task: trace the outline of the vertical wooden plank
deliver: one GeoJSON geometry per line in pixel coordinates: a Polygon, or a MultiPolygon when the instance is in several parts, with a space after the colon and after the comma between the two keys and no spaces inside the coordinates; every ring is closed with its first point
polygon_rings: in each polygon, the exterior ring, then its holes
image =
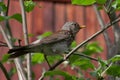
{"type": "MultiPolygon", "coordinates": [[[[106,45],[107,45],[105,41],[104,36],[103,34],[102,34],[98,36],[97,39],[99,41],[100,45],[103,49],[103,52],[100,54],[98,55],[101,56],[102,59],[106,59],[107,53],[107,49],[106,45]]],[[[104,11],[100,11],[101,13],[101,15],[105,24],[109,21],[108,18],[108,17],[105,13],[104,11]]],[[[112,41],[113,38],[113,33],[111,31],[113,30],[110,28],[106,30],[108,33],[108,37],[109,35],[112,41]],[[110,34],[109,32],[110,30],[110,34]],[[112,39],[111,37],[112,35],[112,39]]],[[[98,22],[97,27],[98,25],[98,30],[102,29],[101,28],[98,22]]],[[[97,54],[96,56],[98,56],[97,54]]]]}
{"type": "Polygon", "coordinates": [[[53,16],[54,11],[54,7],[52,2],[45,2],[44,6],[43,7],[43,14],[44,18],[43,16],[44,25],[43,28],[44,26],[44,31],[52,31],[54,27],[53,24],[53,18],[54,14],[53,16]]]}
{"type": "Polygon", "coordinates": [[[77,7],[70,4],[66,4],[66,15],[65,20],[68,21],[74,21],[75,19],[75,15],[76,17],[75,12],[75,8],[77,7]]]}
{"type": "MultiPolygon", "coordinates": [[[[28,34],[32,34],[35,35],[32,33],[32,29],[33,23],[32,24],[33,19],[32,16],[32,12],[28,12],[30,13],[26,13],[27,19],[27,24],[28,34]]],[[[31,44],[32,37],[29,37],[29,41],[31,44]]]]}
{"type": "MultiPolygon", "coordinates": [[[[21,39],[21,38],[23,35],[22,31],[22,27],[21,23],[17,21],[12,19],[11,21],[10,19],[10,24],[12,31],[13,36],[17,38],[21,39]],[[16,33],[16,31],[17,31],[17,32],[16,33]]],[[[10,7],[9,10],[9,15],[12,15],[17,13],[21,13],[20,4],[19,6],[19,1],[11,1],[10,7]],[[13,4],[14,4],[14,5],[13,6],[13,4]]]]}
{"type": "MultiPolygon", "coordinates": [[[[74,11],[75,15],[75,19],[77,23],[78,21],[79,25],[85,25],[84,22],[84,8],[80,6],[76,6],[75,9],[75,13],[74,11]]],[[[78,43],[82,42],[85,38],[85,34],[84,33],[86,28],[82,29],[81,29],[77,35],[76,40],[77,40],[77,44],[78,43]]]]}
{"type": "Polygon", "coordinates": [[[54,26],[55,30],[60,30],[60,29],[63,25],[65,22],[65,4],[57,3],[55,4],[54,5],[55,9],[54,18],[54,26]]]}
{"type": "Polygon", "coordinates": [[[86,34],[85,34],[87,38],[94,34],[96,30],[95,31],[96,24],[95,26],[96,19],[97,21],[93,8],[91,7],[86,7],[86,15],[85,13],[86,17],[86,27],[87,25],[86,30],[86,34]]]}
{"type": "MultiPolygon", "coordinates": [[[[38,8],[40,7],[36,6],[33,11],[31,17],[32,15],[32,20],[33,18],[32,23],[33,23],[32,28],[32,32],[35,36],[36,38],[36,36],[41,34],[45,31],[42,30],[44,30],[43,26],[44,28],[44,24],[43,17],[44,19],[43,12],[43,8],[38,8]]],[[[38,3],[37,1],[38,5],[39,5],[43,6],[44,4],[44,2],[38,3]]]]}
{"type": "Polygon", "coordinates": [[[33,19],[32,21],[33,25],[32,27],[32,31],[36,36],[41,34],[45,32],[46,31],[52,31],[53,29],[53,3],[45,2],[37,2],[39,6],[40,4],[41,8],[40,9],[37,5],[33,11],[32,15],[31,15],[33,19]]]}

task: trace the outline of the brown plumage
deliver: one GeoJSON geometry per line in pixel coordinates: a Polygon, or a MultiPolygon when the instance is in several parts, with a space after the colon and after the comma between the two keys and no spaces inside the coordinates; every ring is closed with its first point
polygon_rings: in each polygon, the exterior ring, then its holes
{"type": "Polygon", "coordinates": [[[74,22],[67,22],[62,28],[61,30],[55,33],[50,36],[43,38],[40,42],[35,44],[31,44],[29,45],[16,48],[11,49],[7,52],[10,54],[10,58],[15,58],[28,53],[41,52],[45,54],[46,55],[54,55],[63,53],[68,50],[70,45],[74,39],[76,34],[77,34],[77,32],[83,27],[80,27],[78,23],[74,22]]]}

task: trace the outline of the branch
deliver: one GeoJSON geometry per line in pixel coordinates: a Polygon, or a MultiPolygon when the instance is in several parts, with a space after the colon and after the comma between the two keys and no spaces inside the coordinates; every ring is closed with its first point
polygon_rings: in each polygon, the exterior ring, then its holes
{"type": "Polygon", "coordinates": [[[72,55],[79,55],[79,56],[87,58],[94,61],[98,61],[98,59],[94,58],[91,57],[82,53],[76,53],[76,52],[72,55]]]}
{"type": "MultiPolygon", "coordinates": [[[[111,8],[112,2],[112,0],[107,0],[106,4],[105,4],[104,8],[107,8],[109,6],[107,5],[111,5],[109,7],[107,10],[107,12],[106,12],[111,22],[115,20],[117,17],[115,11],[115,10],[112,6],[111,8]]],[[[119,34],[120,36],[120,31],[119,24],[117,23],[113,25],[113,29],[115,41],[115,43],[119,42],[120,39],[119,34]]]]}
{"type": "Polygon", "coordinates": [[[49,69],[50,70],[48,71],[53,70],[63,62],[69,58],[72,54],[85,44],[90,41],[94,38],[101,34],[102,33],[111,26],[116,23],[120,21],[120,19],[117,19],[112,22],[113,23],[108,23],[105,27],[94,34],[90,37],[88,38],[80,44],[78,45],[72,50],[68,53],[64,59],[62,59],[59,61],[49,69]]]}
{"type": "MultiPolygon", "coordinates": [[[[18,75],[20,80],[26,80],[24,72],[22,68],[22,64],[21,66],[20,61],[17,57],[16,59],[14,59],[15,64],[17,69],[18,75]]],[[[9,48],[12,49],[13,47],[11,42],[8,38],[3,29],[1,25],[0,26],[0,30],[5,40],[6,41],[9,48]]]]}
{"type": "Polygon", "coordinates": [[[7,80],[11,80],[8,74],[6,69],[2,63],[0,61],[0,67],[7,79],[7,80]]]}
{"type": "Polygon", "coordinates": [[[106,69],[102,71],[104,72],[101,73],[101,76],[103,76],[106,72],[113,64],[114,63],[110,63],[106,69]]]}
{"type": "MultiPolygon", "coordinates": [[[[94,9],[98,20],[101,28],[104,28],[105,24],[103,20],[99,10],[97,9],[97,5],[95,3],[93,6],[94,9]]],[[[107,31],[104,31],[103,35],[104,35],[105,40],[106,44],[108,51],[107,49],[109,55],[110,52],[110,49],[112,45],[112,43],[109,36],[107,31]]]]}
{"type": "MultiPolygon", "coordinates": [[[[25,45],[28,45],[29,44],[28,33],[27,28],[26,15],[24,5],[24,0],[20,0],[20,4],[22,13],[22,17],[23,27],[24,37],[25,45]]],[[[31,67],[31,54],[27,54],[27,70],[28,76],[27,74],[28,80],[32,80],[31,67]]]]}
{"type": "Polygon", "coordinates": [[[4,42],[0,41],[0,47],[8,47],[6,43],[4,42]]]}

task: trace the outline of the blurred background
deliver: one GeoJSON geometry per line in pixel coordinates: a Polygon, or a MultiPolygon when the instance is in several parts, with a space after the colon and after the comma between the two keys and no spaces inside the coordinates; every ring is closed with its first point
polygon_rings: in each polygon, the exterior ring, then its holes
{"type": "MultiPolygon", "coordinates": [[[[28,30],[29,34],[33,34],[35,36],[31,37],[30,38],[30,42],[32,42],[36,40],[38,36],[44,33],[45,32],[50,31],[54,32],[59,30],[63,25],[65,22],[70,21],[75,21],[79,23],[81,25],[85,25],[86,27],[87,28],[83,29],[78,33],[76,38],[77,44],[81,43],[83,41],[99,30],[100,30],[100,26],[97,19],[93,6],[80,6],[72,5],[70,1],[71,0],[44,0],[42,1],[38,0],[34,0],[37,4],[32,12],[27,13],[27,22],[28,30]]],[[[12,30],[12,32],[14,37],[22,40],[22,44],[24,45],[23,36],[22,26],[21,23],[20,23],[15,20],[10,20],[10,26],[12,30]]],[[[103,34],[100,35],[94,39],[92,40],[94,41],[98,41],[100,45],[104,50],[103,52],[99,54],[96,54],[92,57],[97,57],[99,56],[103,58],[104,59],[106,59],[107,54],[106,51],[106,45],[104,39],[103,34]]],[[[10,2],[9,15],[11,15],[17,13],[21,13],[20,5],[18,0],[11,0],[10,2]]],[[[46,64],[41,65],[39,64],[35,64],[37,65],[33,65],[32,68],[35,73],[35,80],[39,80],[38,79],[41,75],[42,67],[44,66],[45,68],[46,64]]],[[[7,53],[8,49],[9,48],[1,47],[0,48],[0,58],[2,58],[3,54],[7,53]]],[[[103,18],[106,23],[110,21],[108,21],[108,16],[103,12],[105,11],[100,10],[101,13],[103,18]]],[[[4,65],[7,69],[9,72],[11,68],[12,67],[14,66],[14,64],[5,63],[4,65]]],[[[0,80],[6,80],[6,79],[4,75],[0,69],[0,80]]],[[[64,70],[68,71],[70,74],[74,74],[74,71],[69,67],[64,70]]],[[[12,80],[16,80],[17,74],[12,76],[12,80]]],[[[0,39],[1,41],[5,41],[2,36],[0,33],[0,39]]],[[[110,32],[111,28],[108,29],[109,34],[111,34],[111,39],[113,39],[112,37],[112,33],[110,32]]],[[[87,76],[89,75],[87,73],[83,73],[87,76]]],[[[6,0],[5,1],[6,3],[6,0]]]]}

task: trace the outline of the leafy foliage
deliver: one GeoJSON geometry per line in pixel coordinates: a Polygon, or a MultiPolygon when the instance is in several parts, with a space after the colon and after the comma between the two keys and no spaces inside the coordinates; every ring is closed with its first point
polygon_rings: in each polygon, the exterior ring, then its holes
{"type": "Polygon", "coordinates": [[[25,9],[26,12],[29,12],[33,10],[36,4],[36,3],[31,0],[27,1],[24,1],[25,9]]]}
{"type": "Polygon", "coordinates": [[[107,70],[107,74],[111,75],[115,77],[120,77],[120,65],[113,65],[107,70]]]}
{"type": "Polygon", "coordinates": [[[21,14],[15,13],[17,14],[15,14],[11,16],[0,16],[0,21],[9,20],[10,19],[14,19],[21,23],[22,23],[22,19],[21,14]]]}
{"type": "Polygon", "coordinates": [[[105,4],[106,2],[106,0],[96,0],[96,3],[101,4],[105,4]]]}
{"type": "Polygon", "coordinates": [[[13,68],[15,67],[11,68],[9,72],[9,76],[11,77],[17,72],[15,68],[13,68]]]}
{"type": "Polygon", "coordinates": [[[35,64],[39,64],[43,62],[44,60],[44,55],[41,53],[34,53],[32,56],[32,63],[35,64]]]}
{"type": "Polygon", "coordinates": [[[116,10],[120,10],[120,0],[114,0],[112,4],[112,7],[116,10]]]}
{"type": "Polygon", "coordinates": [[[51,76],[60,75],[64,77],[65,79],[66,80],[76,80],[76,77],[67,73],[68,72],[64,72],[59,70],[53,70],[55,71],[50,71],[46,72],[44,76],[51,76]]]}
{"type": "Polygon", "coordinates": [[[1,16],[0,17],[0,22],[5,20],[9,19],[9,17],[1,16]]]}
{"type": "Polygon", "coordinates": [[[38,39],[41,39],[48,36],[52,35],[52,32],[49,31],[42,34],[43,35],[38,36],[38,39]]]}
{"type": "Polygon", "coordinates": [[[79,59],[73,62],[72,65],[73,66],[79,66],[82,70],[86,70],[91,68],[92,70],[94,67],[90,60],[81,58],[82,59],[79,59]]]}
{"type": "Polygon", "coordinates": [[[73,48],[77,46],[77,45],[76,41],[73,41],[70,47],[73,48]]]}
{"type": "Polygon", "coordinates": [[[10,55],[8,54],[4,54],[6,55],[3,55],[1,62],[4,63],[8,61],[10,55]]]}
{"type": "Polygon", "coordinates": [[[2,10],[3,12],[7,11],[7,9],[6,5],[2,2],[0,2],[0,14],[2,10]]]}
{"type": "Polygon", "coordinates": [[[107,61],[111,62],[115,63],[114,62],[120,61],[120,55],[116,55],[107,61]]]}
{"type": "Polygon", "coordinates": [[[72,0],[72,4],[83,5],[87,5],[85,6],[90,5],[91,5],[95,3],[97,1],[93,0],[72,0]]]}
{"type": "Polygon", "coordinates": [[[99,53],[103,51],[102,46],[101,48],[97,42],[93,42],[88,44],[87,44],[83,52],[84,54],[91,55],[94,53],[99,53]]]}
{"type": "Polygon", "coordinates": [[[20,22],[21,24],[22,22],[22,18],[21,14],[15,14],[11,16],[10,15],[10,19],[14,19],[20,22]]]}

